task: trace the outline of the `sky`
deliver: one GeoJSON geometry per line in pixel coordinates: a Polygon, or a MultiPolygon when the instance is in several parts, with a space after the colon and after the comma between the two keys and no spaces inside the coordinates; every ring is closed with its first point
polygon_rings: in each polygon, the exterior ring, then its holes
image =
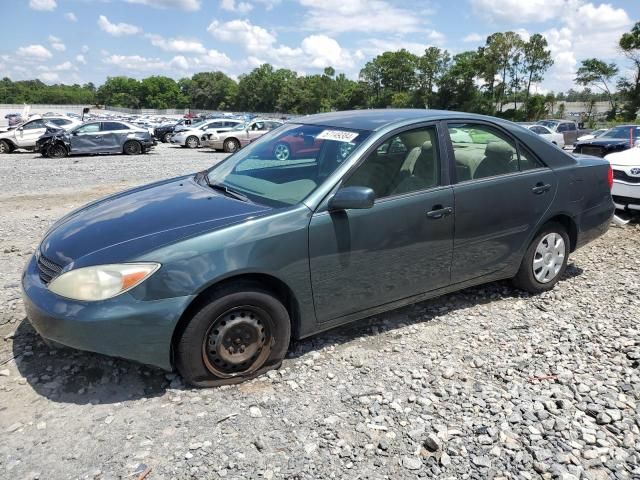
{"type": "Polygon", "coordinates": [[[623,73],[630,67],[617,50],[617,41],[640,17],[640,0],[611,0],[606,2],[582,0],[0,0],[0,17],[4,20],[0,35],[0,76],[17,80],[38,78],[46,83],[103,83],[107,76],[124,75],[140,78],[152,75],[165,75],[178,79],[200,71],[221,70],[234,78],[266,62],[304,74],[319,73],[328,65],[354,79],[366,61],[385,51],[403,48],[420,55],[429,45],[444,48],[454,54],[483,45],[488,34],[500,31],[517,31],[526,40],[531,33],[542,33],[547,38],[555,63],[537,89],[542,93],[572,89],[576,69],[583,58],[596,57],[617,63],[623,73]]]}

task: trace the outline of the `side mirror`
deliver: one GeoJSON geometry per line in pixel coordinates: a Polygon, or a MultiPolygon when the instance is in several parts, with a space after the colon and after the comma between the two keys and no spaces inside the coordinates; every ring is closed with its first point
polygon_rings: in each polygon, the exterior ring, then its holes
{"type": "Polygon", "coordinates": [[[372,188],[360,186],[351,186],[349,187],[341,188],[336,193],[329,201],[328,207],[330,211],[338,211],[350,209],[368,209],[374,206],[375,194],[372,188]]]}

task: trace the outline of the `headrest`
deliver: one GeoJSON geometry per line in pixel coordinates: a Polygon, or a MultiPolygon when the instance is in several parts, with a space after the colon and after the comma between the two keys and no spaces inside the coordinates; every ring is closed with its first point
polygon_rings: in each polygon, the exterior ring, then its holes
{"type": "Polygon", "coordinates": [[[421,148],[423,152],[432,150],[433,146],[431,140],[428,140],[422,144],[421,148]]]}
{"type": "Polygon", "coordinates": [[[505,142],[499,142],[495,141],[487,143],[485,151],[485,156],[494,155],[505,156],[509,156],[514,153],[514,149],[510,145],[505,142]]]}

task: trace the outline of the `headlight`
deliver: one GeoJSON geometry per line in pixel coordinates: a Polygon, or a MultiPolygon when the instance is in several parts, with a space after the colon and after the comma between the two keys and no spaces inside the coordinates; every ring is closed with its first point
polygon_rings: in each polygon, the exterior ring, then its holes
{"type": "Polygon", "coordinates": [[[87,267],[71,270],[54,279],[48,286],[49,290],[61,296],[75,300],[94,301],[109,299],[132,289],[158,270],[161,264],[153,263],[132,263],[130,264],[112,264],[87,267]]]}

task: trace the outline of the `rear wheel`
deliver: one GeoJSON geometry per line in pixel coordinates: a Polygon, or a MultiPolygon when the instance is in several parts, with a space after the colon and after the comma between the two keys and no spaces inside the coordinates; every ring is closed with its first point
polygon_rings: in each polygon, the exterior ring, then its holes
{"type": "Polygon", "coordinates": [[[12,151],[12,148],[8,141],[3,140],[0,140],[0,154],[9,153],[12,151]]]}
{"type": "Polygon", "coordinates": [[[197,148],[199,145],[199,141],[197,137],[195,136],[189,136],[186,140],[186,142],[185,143],[188,148],[197,148]]]}
{"type": "Polygon", "coordinates": [[[228,139],[224,141],[223,148],[224,151],[228,153],[233,153],[240,149],[240,145],[237,139],[228,139]]]}
{"type": "Polygon", "coordinates": [[[130,155],[136,155],[141,153],[142,151],[142,147],[140,143],[136,141],[132,140],[131,141],[127,141],[124,145],[123,150],[125,154],[130,155]]]}
{"type": "Polygon", "coordinates": [[[279,367],[286,353],[290,337],[290,320],[287,310],[275,296],[257,285],[249,284],[238,284],[223,288],[206,298],[192,317],[179,338],[176,347],[176,367],[187,383],[201,387],[210,387],[236,383],[253,378],[271,369],[279,367]]]}
{"type": "Polygon", "coordinates": [[[558,223],[552,222],[544,227],[533,240],[526,252],[519,270],[514,279],[514,284],[519,288],[532,293],[540,293],[552,289],[565,271],[569,255],[570,242],[565,227],[558,223]]]}
{"type": "Polygon", "coordinates": [[[165,133],[162,138],[163,143],[169,143],[171,135],[171,133],[165,133]]]}

